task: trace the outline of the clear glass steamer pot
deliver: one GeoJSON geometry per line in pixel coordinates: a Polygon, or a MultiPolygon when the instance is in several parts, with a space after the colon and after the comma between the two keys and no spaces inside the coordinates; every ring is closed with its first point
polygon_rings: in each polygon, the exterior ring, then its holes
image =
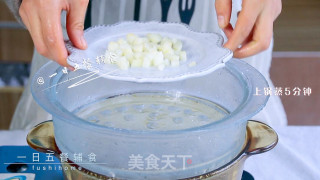
{"type": "Polygon", "coordinates": [[[53,116],[54,131],[56,143],[61,152],[71,154],[80,153],[84,155],[92,153],[96,154],[96,163],[89,163],[88,156],[83,156],[81,166],[93,172],[111,177],[116,177],[122,179],[173,179],[185,178],[200,175],[218,168],[229,162],[239,154],[245,142],[247,121],[264,107],[269,97],[262,95],[254,95],[256,90],[268,87],[267,80],[255,69],[239,59],[231,59],[221,68],[204,76],[190,78],[173,82],[151,83],[140,83],[114,80],[103,78],[98,78],[85,84],[72,88],[67,88],[74,83],[73,79],[86,73],[86,70],[79,70],[68,74],[64,74],[61,67],[51,62],[42,67],[33,78],[32,93],[36,101],[53,116]],[[96,103],[100,101],[124,94],[149,93],[164,93],[173,98],[187,97],[194,97],[215,103],[228,112],[224,117],[217,121],[202,126],[176,130],[154,130],[150,131],[108,127],[93,123],[81,118],[74,113],[79,107],[96,103]],[[152,154],[158,157],[165,155],[187,155],[192,157],[192,163],[184,167],[176,167],[175,169],[141,170],[135,169],[131,171],[128,167],[128,160],[131,154],[147,157],[152,154]],[[54,77],[50,75],[57,73],[54,77]]]}

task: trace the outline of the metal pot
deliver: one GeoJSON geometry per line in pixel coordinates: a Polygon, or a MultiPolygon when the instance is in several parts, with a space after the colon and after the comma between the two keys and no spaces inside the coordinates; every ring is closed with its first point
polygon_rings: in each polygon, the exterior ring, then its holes
{"type": "MultiPolygon", "coordinates": [[[[233,160],[227,163],[219,168],[215,170],[198,176],[186,178],[184,179],[193,180],[201,179],[220,180],[240,180],[242,175],[245,160],[252,155],[259,154],[270,150],[274,148],[278,141],[278,137],[276,133],[272,128],[265,124],[257,121],[250,120],[247,124],[245,142],[241,151],[233,160]]],[[[38,125],[32,129],[29,133],[27,137],[27,141],[30,146],[34,149],[38,151],[46,153],[50,152],[54,152],[55,156],[59,157],[61,152],[55,143],[55,139],[53,123],[52,121],[47,121],[38,125]]],[[[69,160],[65,163],[61,163],[63,167],[64,178],[70,180],[79,179],[93,180],[100,179],[117,179],[117,177],[108,177],[88,170],[73,162],[69,160]]]]}

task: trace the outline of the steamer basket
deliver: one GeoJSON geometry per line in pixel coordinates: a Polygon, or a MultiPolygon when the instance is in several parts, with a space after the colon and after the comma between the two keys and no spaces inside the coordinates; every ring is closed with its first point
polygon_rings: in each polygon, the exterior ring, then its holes
{"type": "MultiPolygon", "coordinates": [[[[41,68],[34,76],[32,87],[32,93],[36,101],[47,111],[53,115],[53,120],[56,144],[62,152],[70,154],[80,153],[87,154],[94,153],[98,158],[96,164],[89,163],[88,157],[83,157],[83,161],[88,163],[81,166],[91,171],[111,177],[138,179],[144,178],[151,179],[159,178],[164,180],[168,177],[178,179],[200,175],[214,170],[226,164],[236,157],[241,151],[245,142],[247,120],[260,111],[265,105],[269,97],[264,95],[256,96],[256,89],[262,89],[269,86],[264,77],[254,68],[242,61],[235,59],[230,59],[224,67],[204,76],[186,79],[180,81],[161,83],[140,83],[114,80],[103,78],[97,78],[85,84],[71,88],[79,78],[84,78],[91,73],[83,70],[64,74],[61,67],[51,61],[41,68]],[[95,107],[102,101],[108,102],[114,97],[137,93],[155,94],[160,92],[174,103],[183,102],[182,99],[192,99],[192,97],[214,103],[218,106],[211,110],[224,109],[227,113],[220,119],[200,126],[183,129],[171,130],[158,130],[157,128],[144,130],[135,130],[123,128],[117,128],[90,122],[76,115],[75,111],[84,106],[95,107]],[[128,157],[139,154],[144,157],[153,154],[158,157],[165,155],[187,155],[192,157],[192,164],[184,169],[182,165],[173,170],[167,169],[154,171],[136,170],[128,170],[128,157]]],[[[175,112],[164,115],[168,117],[173,116],[175,112]]],[[[158,111],[148,108],[151,114],[158,111]]],[[[202,116],[197,116],[197,121],[202,120],[202,116]]]]}

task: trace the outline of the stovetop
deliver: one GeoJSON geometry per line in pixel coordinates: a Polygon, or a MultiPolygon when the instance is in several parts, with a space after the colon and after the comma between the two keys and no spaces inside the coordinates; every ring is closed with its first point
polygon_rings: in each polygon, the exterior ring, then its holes
{"type": "MultiPolygon", "coordinates": [[[[55,157],[51,155],[53,154],[40,153],[34,150],[28,146],[0,146],[0,179],[9,180],[15,179],[16,180],[44,180],[42,179],[51,180],[63,180],[62,169],[60,165],[60,161],[55,157]]],[[[254,180],[253,176],[248,172],[244,171],[242,176],[242,180],[254,180]]]]}

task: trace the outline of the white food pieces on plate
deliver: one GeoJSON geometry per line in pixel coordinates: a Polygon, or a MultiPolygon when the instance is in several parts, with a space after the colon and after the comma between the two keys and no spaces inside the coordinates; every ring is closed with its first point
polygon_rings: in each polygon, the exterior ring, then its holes
{"type": "MultiPolygon", "coordinates": [[[[181,63],[181,61],[185,62],[187,59],[187,55],[186,51],[183,51],[183,44],[180,40],[163,37],[159,34],[148,34],[144,37],[140,37],[135,34],[131,33],[127,34],[126,38],[121,38],[116,41],[112,41],[108,43],[108,47],[105,55],[105,59],[103,62],[106,64],[115,64],[121,69],[126,70],[132,67],[142,67],[144,68],[155,67],[161,70],[169,66],[174,67],[178,67],[181,63]]],[[[196,65],[195,62],[191,65],[196,65]]]]}

